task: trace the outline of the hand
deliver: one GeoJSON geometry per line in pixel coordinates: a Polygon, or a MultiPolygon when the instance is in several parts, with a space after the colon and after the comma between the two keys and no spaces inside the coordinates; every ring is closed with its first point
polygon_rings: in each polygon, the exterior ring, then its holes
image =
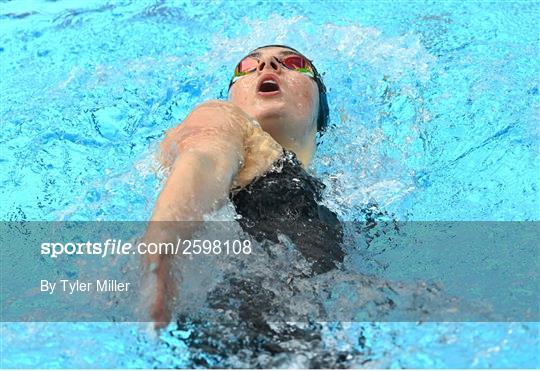
{"type": "MultiPolygon", "coordinates": [[[[158,329],[166,327],[171,320],[171,315],[176,294],[176,280],[173,272],[170,268],[172,261],[175,257],[173,254],[156,254],[143,255],[142,268],[143,268],[142,293],[143,305],[151,317],[154,323],[154,328],[158,329]]],[[[142,240],[146,243],[155,243],[170,242],[175,238],[176,232],[187,233],[187,232],[178,227],[187,227],[184,224],[175,222],[171,223],[163,222],[149,222],[145,235],[142,240]]]]}
{"type": "Polygon", "coordinates": [[[171,319],[172,305],[175,293],[175,287],[174,280],[170,277],[169,262],[170,257],[163,255],[151,255],[145,258],[145,264],[143,276],[143,300],[147,300],[145,304],[149,304],[149,313],[153,321],[154,329],[160,329],[165,327],[170,323],[171,319]]]}

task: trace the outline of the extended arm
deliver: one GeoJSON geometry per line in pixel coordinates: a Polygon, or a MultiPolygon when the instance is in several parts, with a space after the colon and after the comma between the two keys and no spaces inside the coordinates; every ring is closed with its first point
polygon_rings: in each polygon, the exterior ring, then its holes
{"type": "MultiPolygon", "coordinates": [[[[190,238],[198,222],[202,220],[204,215],[217,208],[227,197],[232,185],[239,186],[245,185],[254,177],[263,173],[281,153],[281,147],[273,139],[254,124],[251,118],[233,104],[219,101],[211,101],[197,107],[179,127],[170,130],[162,145],[162,161],[165,166],[171,166],[171,171],[164,187],[157,200],[150,223],[145,236],[146,241],[161,242],[171,242],[179,235],[184,239],[190,238]],[[175,221],[188,221],[197,223],[163,223],[175,221]]],[[[170,300],[174,295],[174,287],[170,269],[170,256],[156,254],[147,256],[146,263],[147,272],[156,273],[155,297],[151,311],[156,327],[164,326],[170,319],[170,300]]]]}

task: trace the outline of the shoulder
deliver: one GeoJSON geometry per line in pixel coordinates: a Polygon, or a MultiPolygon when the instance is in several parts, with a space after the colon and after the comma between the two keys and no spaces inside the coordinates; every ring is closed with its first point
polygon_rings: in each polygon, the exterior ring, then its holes
{"type": "Polygon", "coordinates": [[[251,183],[255,179],[262,176],[272,169],[274,163],[281,158],[283,151],[283,147],[273,139],[271,135],[266,132],[259,127],[252,126],[246,136],[244,144],[244,158],[240,169],[233,182],[232,189],[240,189],[251,183]]]}
{"type": "Polygon", "coordinates": [[[294,198],[300,196],[301,200],[307,195],[317,200],[320,199],[321,192],[325,187],[323,183],[314,176],[308,173],[301,164],[294,152],[288,150],[281,147],[279,155],[260,175],[252,178],[251,181],[245,184],[241,187],[234,187],[230,195],[234,195],[241,191],[245,191],[248,193],[265,193],[267,196],[271,194],[278,199],[283,197],[288,198],[294,198]]]}

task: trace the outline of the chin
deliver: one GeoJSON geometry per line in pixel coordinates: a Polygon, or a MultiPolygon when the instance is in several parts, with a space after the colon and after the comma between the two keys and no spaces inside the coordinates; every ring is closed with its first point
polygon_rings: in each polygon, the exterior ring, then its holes
{"type": "Polygon", "coordinates": [[[281,113],[277,113],[266,113],[257,117],[257,121],[260,123],[262,128],[266,131],[270,133],[274,133],[278,131],[281,132],[288,126],[290,122],[287,118],[287,116],[281,113]]]}
{"type": "Polygon", "coordinates": [[[253,116],[257,118],[259,122],[267,120],[276,121],[285,120],[288,116],[286,108],[286,103],[280,100],[276,100],[274,101],[267,101],[255,104],[257,108],[253,116]]]}

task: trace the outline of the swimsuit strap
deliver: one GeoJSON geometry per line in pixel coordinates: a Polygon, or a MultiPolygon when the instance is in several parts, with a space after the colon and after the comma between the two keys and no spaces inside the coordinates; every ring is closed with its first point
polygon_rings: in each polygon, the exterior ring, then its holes
{"type": "Polygon", "coordinates": [[[315,262],[312,270],[316,273],[321,273],[336,267],[333,261],[343,261],[343,253],[340,247],[342,239],[342,227],[335,213],[320,203],[324,184],[304,169],[293,152],[284,149],[282,154],[264,175],[256,178],[249,184],[231,196],[237,212],[242,217],[239,221],[245,231],[253,236],[259,241],[268,240],[279,243],[278,233],[286,234],[302,253],[306,257],[315,262]]]}

